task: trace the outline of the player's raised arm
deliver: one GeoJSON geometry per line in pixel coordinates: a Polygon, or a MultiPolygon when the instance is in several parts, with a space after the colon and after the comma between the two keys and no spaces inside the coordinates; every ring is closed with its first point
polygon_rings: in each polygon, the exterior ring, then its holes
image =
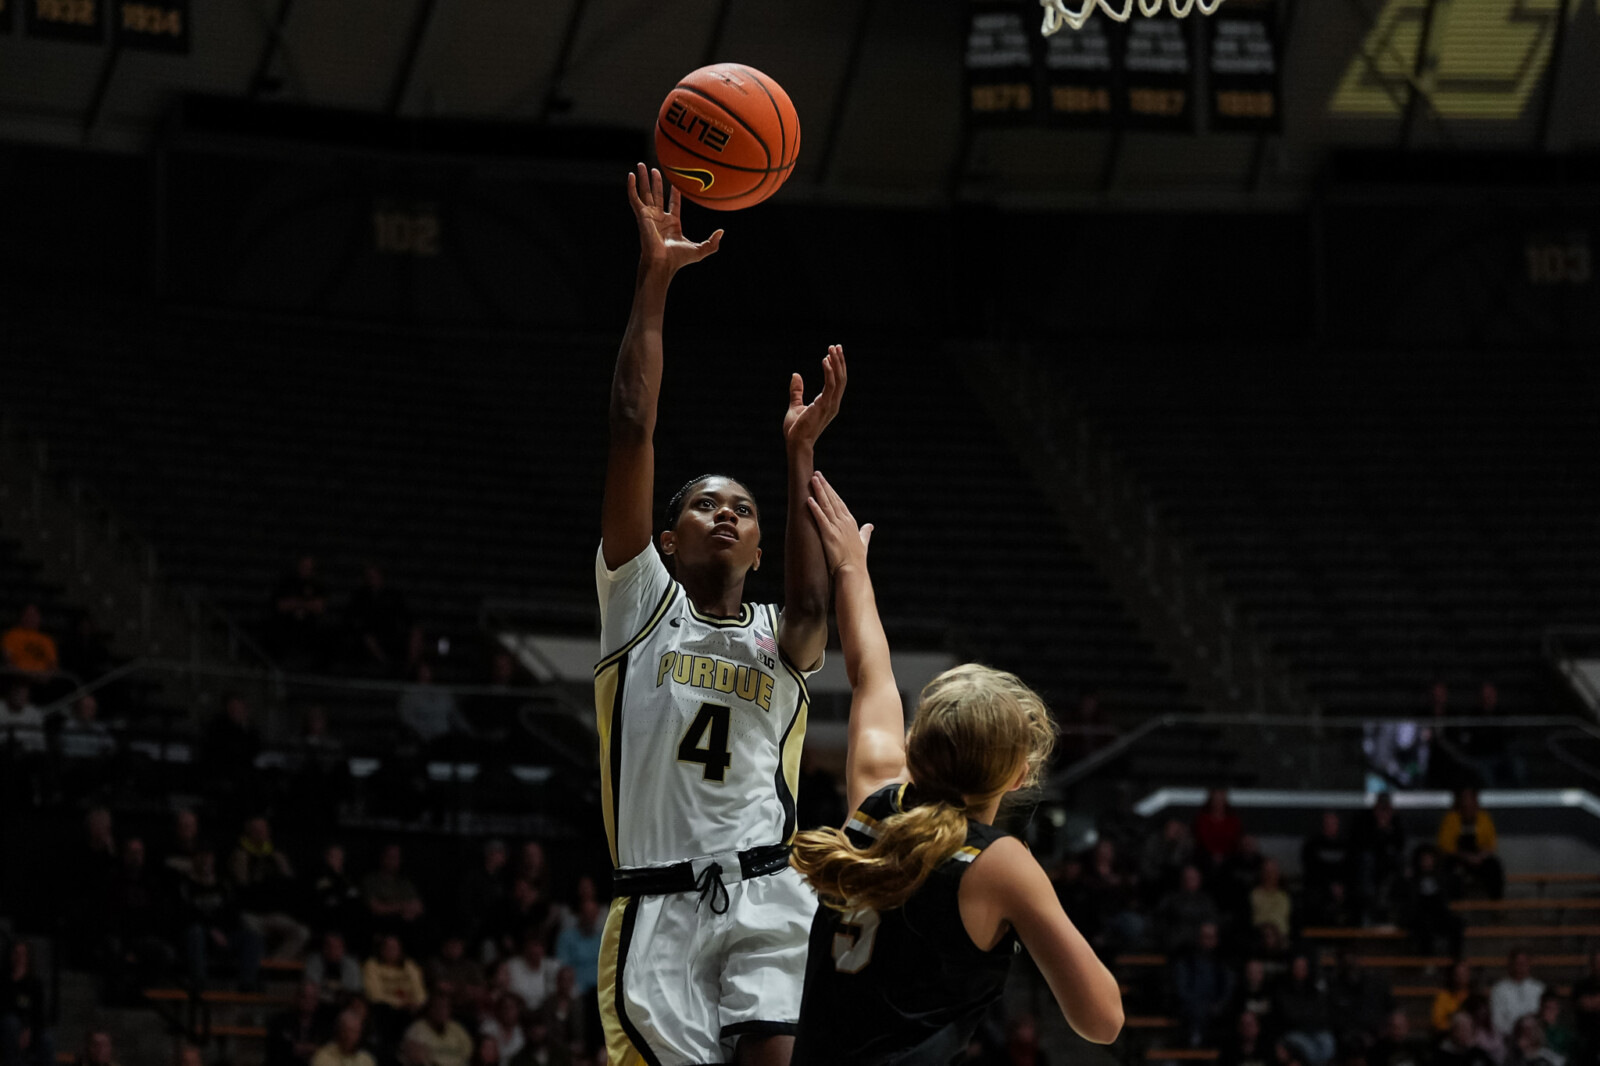
{"type": "Polygon", "coordinates": [[[799,373],[791,375],[788,411],[783,422],[787,456],[788,502],[785,548],[785,602],[779,639],[784,654],[803,670],[816,667],[826,649],[829,588],[828,566],[818,534],[808,512],[816,440],[838,412],[847,379],[843,347],[832,344],[823,360],[824,388],[811,405],[804,402],[804,381],[799,373]]]}
{"type": "Polygon", "coordinates": [[[654,474],[653,438],[663,363],[662,331],[667,290],[676,271],[717,251],[723,232],[719,229],[699,244],[684,238],[680,216],[681,200],[676,187],[667,199],[661,174],[640,164],[627,180],[629,198],[638,226],[641,249],[632,311],[615,368],[610,400],[610,442],[602,520],[602,553],[606,567],[616,569],[642,552],[652,541],[652,498],[654,474]]]}
{"type": "Polygon", "coordinates": [[[846,773],[848,810],[855,811],[862,800],[887,783],[904,779],[906,758],[904,710],[892,669],[888,643],[876,606],[875,595],[865,562],[873,526],[859,528],[851,512],[821,473],[812,475],[813,496],[807,501],[834,583],[838,627],[853,697],[848,726],[846,773]]]}

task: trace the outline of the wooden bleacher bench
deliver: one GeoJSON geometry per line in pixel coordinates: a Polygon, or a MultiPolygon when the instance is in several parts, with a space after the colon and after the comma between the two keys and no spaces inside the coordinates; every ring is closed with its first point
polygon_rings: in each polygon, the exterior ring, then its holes
{"type": "Polygon", "coordinates": [[[304,964],[301,960],[285,959],[269,959],[261,960],[260,967],[262,971],[280,974],[299,974],[304,972],[304,964]]]}
{"type": "Polygon", "coordinates": [[[1549,872],[1547,873],[1513,873],[1506,876],[1507,884],[1555,884],[1600,883],[1600,873],[1568,872],[1549,872]]]}
{"type": "Polygon", "coordinates": [[[1212,1048],[1148,1048],[1144,1054],[1147,1061],[1216,1061],[1220,1056],[1220,1051],[1212,1048]]]}
{"type": "Polygon", "coordinates": [[[1551,898],[1540,897],[1531,899],[1486,900],[1460,900],[1450,904],[1451,909],[1458,912],[1502,912],[1558,910],[1600,910],[1600,898],[1590,897],[1573,897],[1551,898]]]}
{"type": "MultiPolygon", "coordinates": [[[[204,1002],[215,1004],[277,1006],[285,1006],[293,1002],[289,996],[219,989],[202,991],[201,998],[204,1002]]],[[[159,1002],[184,1002],[190,999],[190,992],[180,987],[147,989],[144,994],[146,999],[159,1002]]]]}
{"type": "Polygon", "coordinates": [[[1165,1029],[1176,1028],[1178,1023],[1175,1018],[1156,1016],[1130,1016],[1125,1018],[1124,1029],[1137,1029],[1141,1030],[1154,1029],[1165,1029]]]}
{"type": "Polygon", "coordinates": [[[1312,939],[1382,940],[1404,939],[1408,934],[1401,929],[1390,927],[1367,928],[1309,927],[1302,931],[1303,938],[1312,939]]]}
{"type": "Polygon", "coordinates": [[[1586,938],[1600,936],[1600,925],[1547,925],[1495,926],[1467,926],[1465,936],[1470,939],[1499,938],[1533,939],[1564,938],[1586,938]]]}
{"type": "MultiPolygon", "coordinates": [[[[1441,989],[1437,986],[1427,985],[1398,985],[1392,987],[1391,991],[1397,998],[1414,999],[1433,999],[1441,989]]],[[[1563,997],[1571,995],[1571,986],[1566,985],[1551,986],[1550,990],[1563,997]]]]}
{"type": "Polygon", "coordinates": [[[1115,965],[1136,967],[1145,966],[1165,966],[1168,960],[1164,954],[1123,954],[1116,956],[1115,965]]]}
{"type": "Polygon", "coordinates": [[[213,1037],[226,1037],[242,1039],[265,1039],[268,1030],[262,1026],[240,1025],[212,1025],[209,1031],[213,1037]]]}
{"type": "MultiPolygon", "coordinates": [[[[1446,968],[1457,961],[1447,956],[1356,956],[1355,963],[1364,968],[1446,968]]],[[[1534,967],[1572,967],[1586,965],[1589,956],[1582,954],[1537,954],[1530,957],[1534,967]]],[[[1494,955],[1478,955],[1465,958],[1471,966],[1479,968],[1495,968],[1505,965],[1505,957],[1494,955]]]]}

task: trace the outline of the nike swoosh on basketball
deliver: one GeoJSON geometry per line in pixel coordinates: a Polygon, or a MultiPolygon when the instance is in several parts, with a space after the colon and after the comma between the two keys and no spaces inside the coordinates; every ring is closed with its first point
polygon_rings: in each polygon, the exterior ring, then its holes
{"type": "Polygon", "coordinates": [[[709,190],[714,183],[715,175],[709,170],[689,168],[668,167],[667,169],[673,173],[690,179],[699,183],[701,192],[709,190]]]}

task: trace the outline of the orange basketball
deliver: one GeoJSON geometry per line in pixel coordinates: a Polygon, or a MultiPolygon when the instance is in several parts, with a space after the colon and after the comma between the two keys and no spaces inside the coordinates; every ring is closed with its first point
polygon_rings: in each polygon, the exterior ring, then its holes
{"type": "Polygon", "coordinates": [[[683,78],[661,105],[656,132],[656,150],[664,175],[690,200],[716,210],[735,210],[759,204],[779,189],[793,170],[801,138],[798,117],[789,96],[773,79],[751,67],[735,63],[720,63],[698,69],[683,78]]]}

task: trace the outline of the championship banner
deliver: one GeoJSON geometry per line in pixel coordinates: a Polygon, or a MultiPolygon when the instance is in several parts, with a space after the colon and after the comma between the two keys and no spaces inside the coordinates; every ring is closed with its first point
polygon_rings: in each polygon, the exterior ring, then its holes
{"type": "Polygon", "coordinates": [[[1044,39],[1044,77],[1046,114],[1053,123],[1083,127],[1108,127],[1114,118],[1116,43],[1109,29],[1109,19],[1092,19],[1080,30],[1058,32],[1044,39]]]}
{"type": "Polygon", "coordinates": [[[104,0],[21,0],[26,6],[26,27],[28,35],[40,38],[96,44],[104,43],[105,35],[104,0]]]}
{"type": "Polygon", "coordinates": [[[1019,0],[974,0],[970,3],[965,55],[968,113],[975,122],[1006,124],[1033,118],[1036,113],[1034,44],[1026,19],[1033,9],[1019,0]]]}
{"type": "Polygon", "coordinates": [[[1192,132],[1194,111],[1193,98],[1194,63],[1192,42],[1187,30],[1188,21],[1165,17],[1133,18],[1122,27],[1121,44],[1123,75],[1120,91],[1122,116],[1129,128],[1183,132],[1192,132]]]}
{"type": "Polygon", "coordinates": [[[1207,21],[1210,49],[1211,128],[1216,130],[1266,133],[1281,132],[1281,106],[1282,102],[1276,0],[1231,0],[1207,21]]]}
{"type": "Polygon", "coordinates": [[[188,55],[190,44],[188,0],[114,0],[114,35],[117,43],[127,47],[188,55]]]}

